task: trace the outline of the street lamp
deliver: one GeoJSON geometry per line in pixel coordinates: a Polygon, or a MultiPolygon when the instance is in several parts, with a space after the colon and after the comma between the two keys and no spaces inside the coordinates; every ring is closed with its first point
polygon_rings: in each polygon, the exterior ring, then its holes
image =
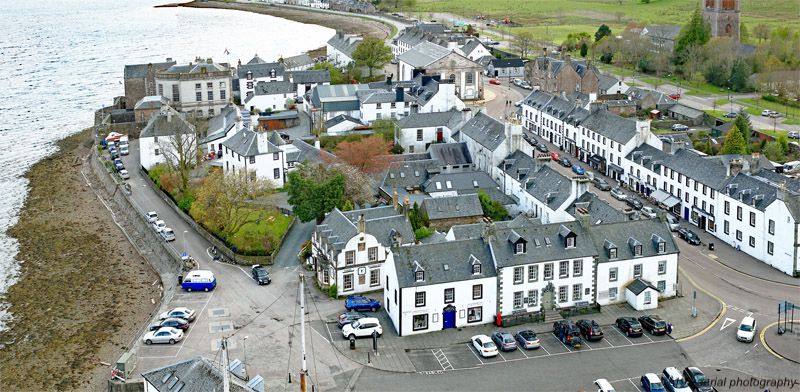
{"type": "Polygon", "coordinates": [[[243,338],[244,356],[244,367],[246,378],[246,380],[249,380],[249,374],[246,367],[247,366],[246,347],[246,341],[249,337],[250,336],[246,336],[243,338]]]}
{"type": "Polygon", "coordinates": [[[189,231],[185,230],[183,232],[183,254],[181,255],[186,255],[186,235],[188,232],[189,231]]]}

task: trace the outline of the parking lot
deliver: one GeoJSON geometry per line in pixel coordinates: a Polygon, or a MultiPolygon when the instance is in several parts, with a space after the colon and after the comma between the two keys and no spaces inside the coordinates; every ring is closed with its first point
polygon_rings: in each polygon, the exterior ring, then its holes
{"type": "MultiPolygon", "coordinates": [[[[640,337],[627,337],[615,327],[607,326],[603,328],[605,337],[601,340],[593,342],[583,341],[578,349],[561,343],[552,333],[537,333],[540,343],[540,348],[529,350],[519,348],[512,351],[501,351],[496,357],[482,358],[470,343],[436,349],[418,350],[410,350],[409,355],[416,369],[421,373],[469,369],[483,366],[515,361],[567,355],[598,350],[611,350],[626,347],[663,343],[673,341],[668,335],[654,336],[646,333],[640,337]]],[[[510,329],[507,331],[516,334],[516,330],[510,329]]]]}

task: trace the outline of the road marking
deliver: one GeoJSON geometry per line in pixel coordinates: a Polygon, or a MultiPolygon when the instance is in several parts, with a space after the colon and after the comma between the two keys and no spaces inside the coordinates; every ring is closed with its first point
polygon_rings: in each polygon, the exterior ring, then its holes
{"type": "Polygon", "coordinates": [[[707,268],[699,264],[691,259],[687,257],[684,257],[684,259],[690,262],[703,269],[705,269],[707,268]]]}
{"type": "Polygon", "coordinates": [[[734,323],[736,320],[737,319],[727,318],[723,321],[723,322],[720,328],[720,331],[734,323]]]}
{"type": "Polygon", "coordinates": [[[719,315],[709,325],[699,332],[691,336],[683,338],[677,339],[674,341],[679,342],[686,341],[700,336],[709,330],[722,318],[726,311],[727,304],[719,298],[701,287],[694,282],[688,274],[686,274],[682,267],[679,266],[679,269],[682,275],[694,286],[704,293],[717,300],[720,304],[722,308],[719,315]]]}
{"type": "Polygon", "coordinates": [[[627,380],[638,390],[636,391],[640,390],[638,385],[637,385],[630,379],[627,380]]]}
{"type": "Polygon", "coordinates": [[[502,361],[507,361],[502,355],[501,351],[498,347],[498,355],[504,360],[502,361]]]}
{"type": "Polygon", "coordinates": [[[453,370],[453,366],[452,365],[449,361],[447,357],[444,353],[442,349],[439,349],[435,351],[432,348],[431,350],[433,354],[436,358],[442,368],[443,371],[452,370],[453,370]]]}
{"type": "Polygon", "coordinates": [[[764,279],[738,271],[716,260],[716,258],[709,255],[701,252],[701,253],[712,261],[738,274],[745,276],[749,278],[758,280],[774,284],[789,287],[796,288],[799,286],[795,284],[790,284],[764,279]]]}
{"type": "MultiPolygon", "coordinates": [[[[788,359],[775,352],[765,343],[764,336],[767,329],[771,327],[780,323],[782,321],[777,321],[770,324],[763,328],[759,336],[761,341],[761,343],[765,349],[772,354],[777,357],[781,359],[788,359]]],[[[800,320],[789,320],[790,322],[799,321],[800,321],[800,320]]]]}
{"type": "Polygon", "coordinates": [[[469,344],[467,345],[471,353],[472,352],[481,363],[481,364],[485,364],[481,359],[479,355],[476,352],[477,348],[476,350],[471,344],[469,344]]]}
{"type": "Polygon", "coordinates": [[[635,345],[627,336],[620,331],[619,332],[618,328],[614,328],[614,332],[615,331],[618,333],[626,340],[632,345],[635,345]]]}
{"type": "Polygon", "coordinates": [[[547,351],[545,347],[540,343],[540,349],[544,350],[547,354],[548,357],[549,355],[550,357],[551,353],[548,352],[550,351],[547,351]]]}
{"type": "Polygon", "coordinates": [[[316,331],[316,329],[312,328],[311,329],[315,332],[323,339],[330,344],[332,342],[330,341],[321,334],[320,332],[316,331]]]}

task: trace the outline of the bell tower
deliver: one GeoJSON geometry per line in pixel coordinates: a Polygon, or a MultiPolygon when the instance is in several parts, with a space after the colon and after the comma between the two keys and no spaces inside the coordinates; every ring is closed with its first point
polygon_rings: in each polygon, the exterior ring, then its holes
{"type": "Polygon", "coordinates": [[[712,37],[733,37],[738,43],[740,40],[740,0],[701,0],[703,19],[710,24],[712,37]]]}

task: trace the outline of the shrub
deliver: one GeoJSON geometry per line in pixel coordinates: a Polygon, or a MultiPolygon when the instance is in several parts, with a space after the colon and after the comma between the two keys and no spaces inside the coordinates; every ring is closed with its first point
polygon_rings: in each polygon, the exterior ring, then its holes
{"type": "Polygon", "coordinates": [[[434,228],[422,227],[414,231],[417,240],[424,238],[428,236],[434,232],[434,228]]]}
{"type": "Polygon", "coordinates": [[[334,284],[330,286],[328,290],[328,293],[330,297],[335,299],[339,296],[337,296],[338,289],[336,285],[337,284],[334,284]]]}
{"type": "Polygon", "coordinates": [[[193,194],[189,193],[189,194],[179,200],[177,204],[180,209],[187,213],[191,210],[191,206],[194,200],[193,194]]]}

